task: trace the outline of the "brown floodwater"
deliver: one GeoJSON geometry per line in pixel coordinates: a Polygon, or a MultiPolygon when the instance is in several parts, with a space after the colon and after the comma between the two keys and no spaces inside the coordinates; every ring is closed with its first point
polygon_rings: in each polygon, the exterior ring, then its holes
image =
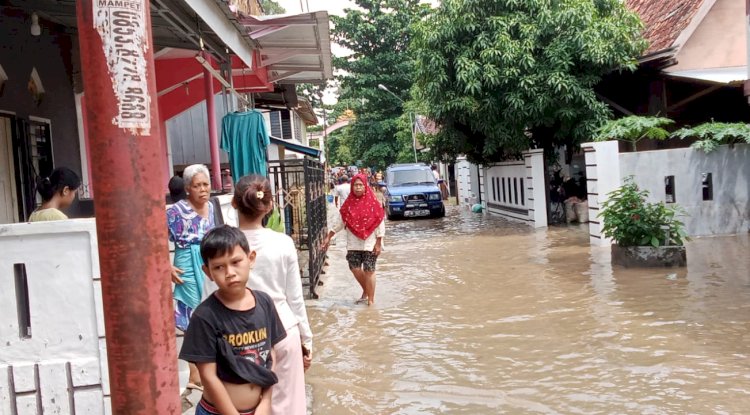
{"type": "Polygon", "coordinates": [[[361,292],[345,265],[345,237],[331,248],[328,271],[319,290],[320,298],[307,304],[315,339],[314,365],[306,377],[312,388],[313,414],[745,414],[750,413],[750,244],[748,235],[696,239],[688,244],[688,269],[624,269],[611,266],[608,248],[589,247],[587,229],[576,226],[536,230],[495,217],[474,214],[454,207],[444,219],[388,222],[385,250],[379,261],[376,307],[353,304],[361,292]]]}

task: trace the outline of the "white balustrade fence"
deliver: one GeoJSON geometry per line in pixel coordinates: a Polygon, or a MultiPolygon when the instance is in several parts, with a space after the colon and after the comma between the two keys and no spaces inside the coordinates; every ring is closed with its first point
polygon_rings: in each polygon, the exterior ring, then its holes
{"type": "Polygon", "coordinates": [[[513,219],[525,221],[535,227],[547,227],[547,210],[544,174],[544,159],[542,150],[531,150],[523,153],[523,160],[502,162],[484,168],[484,198],[488,212],[513,219]]]}

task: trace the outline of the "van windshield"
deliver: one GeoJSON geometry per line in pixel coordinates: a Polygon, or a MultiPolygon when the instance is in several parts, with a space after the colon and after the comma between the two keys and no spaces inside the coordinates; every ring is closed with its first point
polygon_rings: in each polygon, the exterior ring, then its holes
{"type": "Polygon", "coordinates": [[[388,186],[399,186],[435,184],[434,176],[430,170],[420,169],[415,170],[406,170],[390,171],[388,175],[388,186]]]}

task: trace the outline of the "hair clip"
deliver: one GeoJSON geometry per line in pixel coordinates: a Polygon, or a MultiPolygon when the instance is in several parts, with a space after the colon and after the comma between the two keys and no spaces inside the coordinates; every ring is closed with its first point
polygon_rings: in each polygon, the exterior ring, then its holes
{"type": "Polygon", "coordinates": [[[265,194],[264,193],[263,191],[260,191],[256,192],[256,197],[259,199],[263,199],[265,194]]]}

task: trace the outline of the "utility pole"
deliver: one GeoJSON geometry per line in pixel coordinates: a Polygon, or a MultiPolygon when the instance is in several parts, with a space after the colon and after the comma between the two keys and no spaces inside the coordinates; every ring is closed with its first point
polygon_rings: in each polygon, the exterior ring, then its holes
{"type": "Polygon", "coordinates": [[[158,116],[149,0],[133,0],[118,2],[103,2],[95,0],[78,0],[76,9],[86,103],[88,133],[90,138],[97,232],[112,410],[113,415],[180,414],[176,347],[165,214],[162,147],[158,116]]]}
{"type": "MultiPolygon", "coordinates": [[[[416,116],[411,111],[407,111],[409,116],[411,127],[412,141],[415,160],[415,164],[418,162],[416,145],[416,116]]],[[[401,102],[403,107],[405,103],[403,99],[402,99],[397,95],[391,91],[383,84],[378,84],[378,88],[389,93],[401,102]]]]}

